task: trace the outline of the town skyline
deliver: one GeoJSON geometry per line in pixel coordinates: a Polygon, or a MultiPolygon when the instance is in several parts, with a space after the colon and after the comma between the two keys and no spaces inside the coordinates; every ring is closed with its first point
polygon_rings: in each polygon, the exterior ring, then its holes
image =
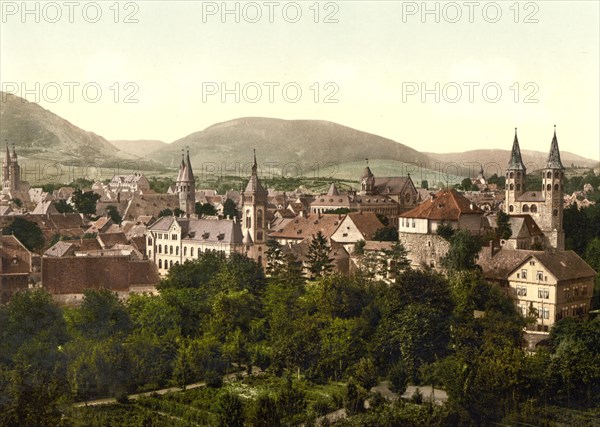
{"type": "Polygon", "coordinates": [[[215,2],[184,3],[131,2],[117,10],[101,5],[101,18],[95,23],[94,7],[83,4],[71,12],[62,4],[56,10],[41,4],[28,15],[17,3],[4,2],[0,71],[4,90],[38,102],[45,108],[111,140],[156,139],[169,142],[235,117],[272,117],[290,120],[319,118],[386,137],[424,152],[465,151],[481,147],[502,148],[507,144],[507,129],[517,128],[527,148],[546,152],[552,125],[556,124],[570,151],[588,158],[600,159],[598,116],[598,6],[596,2],[555,3],[539,2],[500,4],[500,18],[494,16],[496,6],[486,2],[471,10],[461,3],[435,3],[426,11],[416,2],[331,2],[314,4],[283,2],[270,14],[264,3],[233,3],[228,12],[215,2]],[[300,6],[301,20],[292,14],[300,6]]]}

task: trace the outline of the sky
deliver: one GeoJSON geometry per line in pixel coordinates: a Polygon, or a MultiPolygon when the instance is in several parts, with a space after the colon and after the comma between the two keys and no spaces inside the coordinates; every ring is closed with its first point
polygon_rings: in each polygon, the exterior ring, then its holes
{"type": "Polygon", "coordinates": [[[109,139],[155,139],[171,142],[219,122],[247,116],[327,120],[389,138],[424,152],[453,152],[485,148],[510,149],[517,126],[521,148],[548,152],[555,124],[561,149],[600,160],[600,110],[599,1],[478,2],[312,1],[205,2],[201,1],[83,1],[29,2],[1,0],[0,73],[1,89],[37,103],[85,130],[92,131],[109,139]]]}

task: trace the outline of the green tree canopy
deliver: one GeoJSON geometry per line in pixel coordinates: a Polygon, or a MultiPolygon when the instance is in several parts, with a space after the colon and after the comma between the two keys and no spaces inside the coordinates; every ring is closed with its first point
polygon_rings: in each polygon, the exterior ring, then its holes
{"type": "Polygon", "coordinates": [[[44,246],[44,239],[43,234],[39,226],[35,222],[29,221],[21,217],[15,217],[9,225],[3,229],[2,234],[7,235],[14,235],[28,250],[33,251],[41,250],[44,246]]]}

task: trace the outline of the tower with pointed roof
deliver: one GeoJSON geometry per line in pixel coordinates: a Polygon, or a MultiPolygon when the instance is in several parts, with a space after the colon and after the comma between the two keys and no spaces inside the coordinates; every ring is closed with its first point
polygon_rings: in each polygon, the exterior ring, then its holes
{"type": "Polygon", "coordinates": [[[193,214],[195,211],[195,180],[189,154],[189,148],[186,155],[182,151],[182,158],[176,184],[176,189],[179,199],[179,208],[187,215],[193,214]]]}
{"type": "Polygon", "coordinates": [[[11,159],[8,144],[6,144],[6,149],[5,154],[2,165],[2,185],[3,189],[8,189],[10,185],[10,175],[11,159]]]}
{"type": "Polygon", "coordinates": [[[556,126],[554,126],[554,132],[547,161],[543,170],[543,192],[545,200],[541,217],[538,225],[547,236],[551,245],[559,250],[564,250],[563,211],[564,200],[563,196],[564,168],[561,161],[556,132],[556,126]]]}
{"type": "Polygon", "coordinates": [[[18,158],[15,147],[13,146],[12,154],[10,154],[8,144],[6,144],[6,149],[3,163],[2,168],[2,186],[5,191],[19,191],[21,188],[20,171],[20,167],[18,163],[18,158]]]}
{"type": "Polygon", "coordinates": [[[563,191],[564,169],[561,160],[555,128],[548,158],[543,170],[542,181],[542,189],[525,189],[526,170],[521,158],[519,144],[516,134],[516,129],[511,155],[506,174],[505,212],[511,215],[530,215],[544,234],[544,249],[564,251],[564,233],[562,228],[563,218],[563,191]]]}
{"type": "Polygon", "coordinates": [[[366,166],[361,177],[361,195],[369,195],[373,194],[375,186],[375,178],[372,172],[369,167],[368,163],[368,159],[366,159],[366,166]]]}
{"type": "MultiPolygon", "coordinates": [[[[244,238],[244,243],[247,248],[252,245],[258,250],[262,248],[261,245],[266,243],[266,237],[267,223],[266,218],[268,193],[262,186],[258,177],[256,156],[255,149],[251,176],[245,189],[242,193],[242,231],[244,238]]],[[[261,257],[258,253],[248,254],[255,258],[261,257]]]]}
{"type": "Polygon", "coordinates": [[[507,213],[515,213],[515,201],[525,192],[526,172],[526,168],[522,160],[520,148],[517,133],[517,128],[515,128],[515,132],[511,155],[507,168],[506,174],[505,193],[505,202],[507,209],[507,213]]]}

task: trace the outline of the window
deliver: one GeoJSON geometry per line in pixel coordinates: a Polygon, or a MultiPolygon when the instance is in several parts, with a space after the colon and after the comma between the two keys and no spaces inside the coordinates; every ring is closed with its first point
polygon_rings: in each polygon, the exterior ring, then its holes
{"type": "Polygon", "coordinates": [[[257,212],[257,228],[262,228],[263,226],[263,213],[261,209],[260,208],[257,212]]]}
{"type": "Polygon", "coordinates": [[[559,185],[557,184],[554,185],[554,190],[558,190],[559,189],[559,185]]]}
{"type": "Polygon", "coordinates": [[[173,252],[173,246],[171,245],[169,249],[169,254],[171,254],[172,256],[173,252]]]}
{"type": "Polygon", "coordinates": [[[183,256],[187,256],[187,247],[183,247],[183,256]]]}
{"type": "Polygon", "coordinates": [[[158,247],[158,251],[156,252],[161,253],[162,253],[162,245],[159,244],[158,247]]]}
{"type": "Polygon", "coordinates": [[[514,190],[514,185],[511,183],[509,186],[509,190],[512,190],[510,191],[514,190]]]}
{"type": "Polygon", "coordinates": [[[513,205],[510,205],[509,208],[509,212],[511,212],[511,214],[514,210],[514,209],[513,205]]]}
{"type": "Polygon", "coordinates": [[[511,179],[515,178],[514,177],[514,173],[512,172],[510,172],[509,177],[511,179]]]}
{"type": "Polygon", "coordinates": [[[523,204],[522,211],[522,212],[526,213],[529,212],[529,207],[526,203],[524,206],[523,204]]]}
{"type": "Polygon", "coordinates": [[[190,247],[190,257],[193,257],[194,255],[194,248],[192,247],[190,247]]]}
{"type": "Polygon", "coordinates": [[[551,191],[551,184],[547,184],[546,189],[547,191],[551,191]]]}
{"type": "Polygon", "coordinates": [[[173,267],[173,260],[170,260],[169,265],[169,267],[173,267]]]}
{"type": "Polygon", "coordinates": [[[516,288],[517,296],[527,296],[527,287],[523,286],[517,286],[516,288]]]}
{"type": "Polygon", "coordinates": [[[179,255],[179,248],[177,245],[175,249],[175,254],[178,255],[179,255]]]}
{"type": "Polygon", "coordinates": [[[527,270],[523,269],[521,271],[521,278],[523,279],[527,279],[527,270]]]}
{"type": "Polygon", "coordinates": [[[153,241],[152,242],[152,238],[150,236],[148,239],[148,246],[151,246],[153,241]]]}
{"type": "Polygon", "coordinates": [[[412,219],[412,228],[415,228],[416,227],[416,223],[415,219],[412,219]]]}
{"type": "Polygon", "coordinates": [[[172,234],[171,237],[172,240],[177,240],[177,234],[172,234]]]}
{"type": "Polygon", "coordinates": [[[545,299],[549,299],[549,289],[547,288],[538,288],[538,298],[545,299]]]}
{"type": "Polygon", "coordinates": [[[543,279],[543,272],[541,271],[537,271],[536,275],[536,279],[539,281],[542,281],[543,279]]]}
{"type": "Polygon", "coordinates": [[[549,319],[549,314],[550,310],[548,308],[544,308],[542,309],[538,309],[538,317],[542,319],[549,319]]]}
{"type": "Polygon", "coordinates": [[[162,269],[162,261],[160,258],[158,261],[158,268],[161,269],[162,269]]]}
{"type": "Polygon", "coordinates": [[[251,228],[251,218],[250,211],[248,208],[246,211],[246,227],[247,229],[251,228]]]}
{"type": "Polygon", "coordinates": [[[532,206],[531,204],[530,211],[530,212],[535,213],[537,213],[537,205],[533,204],[532,206]]]}

